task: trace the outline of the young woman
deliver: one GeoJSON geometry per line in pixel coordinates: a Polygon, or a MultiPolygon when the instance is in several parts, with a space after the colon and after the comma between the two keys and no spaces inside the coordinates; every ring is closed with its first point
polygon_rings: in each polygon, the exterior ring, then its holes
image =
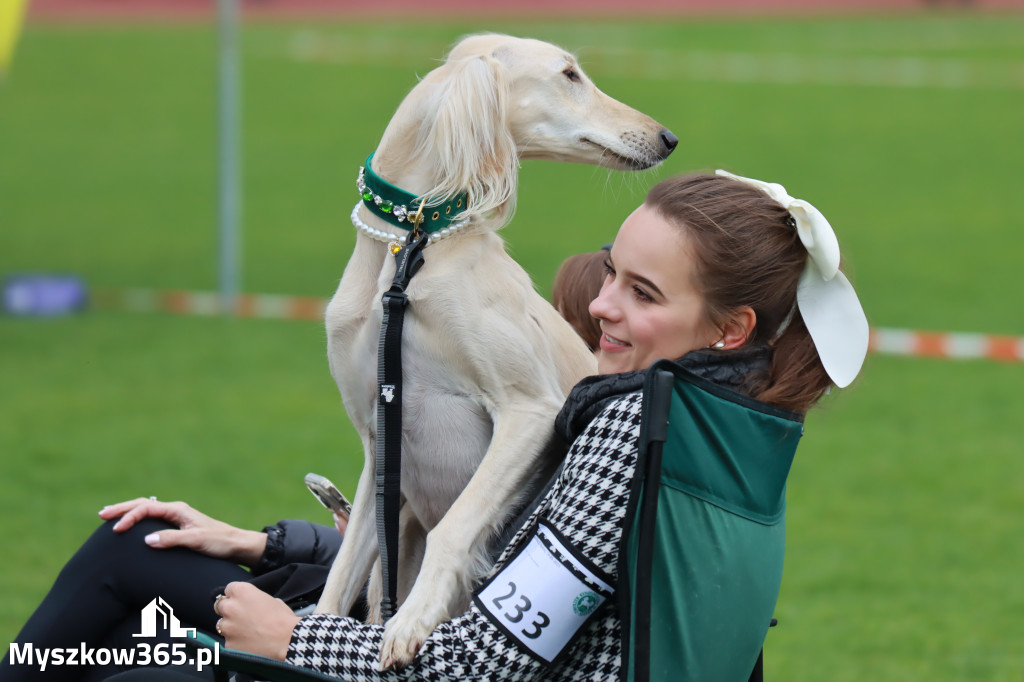
{"type": "MultiPolygon", "coordinates": [[[[556,435],[569,445],[564,465],[554,484],[499,558],[493,576],[519,570],[518,580],[550,581],[551,575],[523,573],[523,550],[540,538],[594,582],[614,592],[622,522],[637,456],[643,370],[660,358],[675,359],[693,373],[741,397],[802,415],[833,385],[847,386],[859,370],[867,348],[867,324],[853,289],[839,270],[839,249],[830,225],[810,204],[790,198],[782,187],[721,173],[669,179],[657,185],[621,227],[605,263],[605,280],[589,311],[600,322],[599,376],[584,381],[573,391],[556,420],[556,435]]],[[[102,527],[63,571],[53,590],[19,636],[19,643],[45,636],[61,619],[60,605],[82,599],[80,593],[108,604],[112,591],[123,604],[121,619],[167,587],[182,585],[181,608],[173,595],[163,594],[184,622],[223,634],[227,646],[286,660],[347,679],[523,679],[614,680],[619,675],[621,621],[608,598],[582,623],[558,623],[559,636],[551,640],[553,628],[523,613],[523,627],[514,632],[501,623],[490,600],[476,599],[468,612],[437,626],[406,669],[378,672],[384,626],[366,625],[353,618],[320,615],[298,618],[285,603],[248,582],[250,576],[231,562],[255,565],[258,573],[294,560],[330,565],[327,534],[306,523],[272,527],[262,534],[236,529],[207,518],[183,504],[141,499],[104,509],[104,519],[120,518],[113,533],[102,527]],[[229,584],[217,599],[171,578],[132,582],[140,561],[170,577],[196,552],[218,558],[202,585],[229,584]],[[97,557],[130,539],[138,556],[104,568],[97,557]],[[549,646],[545,658],[529,647],[540,638],[549,646]],[[159,517],[179,529],[174,529],[147,517],[159,517]],[[145,594],[131,591],[147,583],[145,594]],[[97,582],[116,586],[97,590],[97,582]]],[[[117,631],[117,620],[96,625],[101,632],[117,631]]],[[[3,674],[14,671],[5,658],[3,674]]],[[[508,608],[527,607],[513,599],[508,608]]]]}
{"type": "MultiPolygon", "coordinates": [[[[802,416],[832,385],[847,386],[858,373],[867,349],[867,322],[853,289],[839,269],[839,247],[829,223],[810,204],[790,197],[782,187],[719,172],[715,175],[695,175],[662,181],[623,224],[607,257],[605,281],[589,312],[600,321],[599,368],[603,380],[586,380],[572,392],[556,421],[556,432],[571,445],[557,481],[498,561],[493,576],[514,575],[518,585],[550,582],[560,568],[530,569],[518,557],[539,536],[555,556],[567,557],[596,584],[614,592],[622,521],[637,454],[643,370],[660,358],[678,359],[689,371],[752,400],[802,416]]],[[[561,622],[557,640],[538,656],[535,637],[549,637],[549,617],[535,618],[538,605],[477,598],[468,612],[436,627],[407,669],[378,673],[384,626],[366,625],[349,618],[325,615],[298,618],[285,605],[246,583],[232,583],[217,601],[218,627],[228,646],[270,656],[347,679],[616,680],[621,666],[620,619],[609,597],[592,619],[576,624],[561,622]],[[520,608],[524,628],[511,628],[496,610],[520,608]]],[[[486,585],[514,582],[492,578],[486,585]]]]}

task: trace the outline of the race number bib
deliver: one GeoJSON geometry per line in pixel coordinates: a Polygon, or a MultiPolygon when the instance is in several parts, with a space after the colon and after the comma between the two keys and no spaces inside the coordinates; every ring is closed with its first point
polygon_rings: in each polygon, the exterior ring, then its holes
{"type": "Polygon", "coordinates": [[[554,661],[603,603],[613,595],[615,589],[584,564],[584,560],[575,555],[551,527],[541,522],[532,538],[474,597],[475,603],[495,624],[533,656],[547,663],[554,661]]]}

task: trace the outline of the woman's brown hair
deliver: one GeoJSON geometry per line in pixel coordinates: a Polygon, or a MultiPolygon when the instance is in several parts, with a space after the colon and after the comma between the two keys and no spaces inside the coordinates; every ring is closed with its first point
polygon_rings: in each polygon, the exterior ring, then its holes
{"type": "Polygon", "coordinates": [[[683,228],[692,241],[697,267],[695,287],[704,295],[707,321],[720,328],[729,320],[732,312],[743,306],[749,306],[756,313],[756,323],[745,345],[774,347],[769,376],[754,387],[753,397],[770,404],[799,413],[805,413],[832,385],[796,305],[797,285],[807,261],[807,251],[799,239],[792,216],[784,207],[760,190],[730,178],[707,174],[695,174],[662,181],[649,192],[645,203],[670,222],[683,228]],[[789,320],[781,334],[778,330],[789,320]]]}

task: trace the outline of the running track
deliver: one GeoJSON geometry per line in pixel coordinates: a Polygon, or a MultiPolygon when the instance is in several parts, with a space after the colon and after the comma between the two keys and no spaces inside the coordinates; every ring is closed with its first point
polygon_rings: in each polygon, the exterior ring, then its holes
{"type": "MultiPolygon", "coordinates": [[[[467,15],[477,16],[522,14],[536,16],[593,17],[623,15],[737,15],[797,13],[911,12],[928,7],[945,8],[964,6],[987,10],[1024,8],[1024,0],[592,0],[432,0],[262,0],[239,0],[246,18],[277,19],[325,16],[359,16],[399,14],[406,16],[467,15]]],[[[201,20],[214,16],[216,0],[30,0],[28,20],[61,21],[201,20]]]]}

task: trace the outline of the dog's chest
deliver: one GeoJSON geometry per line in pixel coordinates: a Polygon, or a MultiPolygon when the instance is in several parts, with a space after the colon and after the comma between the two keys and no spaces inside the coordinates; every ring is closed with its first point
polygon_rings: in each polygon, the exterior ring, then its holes
{"type": "MultiPolygon", "coordinates": [[[[410,301],[404,312],[401,339],[403,413],[407,415],[403,429],[408,436],[421,432],[434,432],[436,424],[449,423],[448,430],[457,433],[463,430],[457,425],[469,421],[491,421],[483,406],[480,388],[473,379],[460,349],[465,343],[459,334],[467,331],[466,320],[475,319],[475,315],[455,311],[463,306],[436,294],[440,290],[458,290],[436,281],[428,274],[420,274],[409,286],[410,301]]],[[[328,307],[326,318],[329,363],[347,410],[356,427],[372,434],[376,431],[376,405],[381,396],[378,381],[378,354],[383,316],[382,296],[391,283],[394,265],[386,262],[379,272],[372,288],[346,286],[345,278],[328,307]]]]}

